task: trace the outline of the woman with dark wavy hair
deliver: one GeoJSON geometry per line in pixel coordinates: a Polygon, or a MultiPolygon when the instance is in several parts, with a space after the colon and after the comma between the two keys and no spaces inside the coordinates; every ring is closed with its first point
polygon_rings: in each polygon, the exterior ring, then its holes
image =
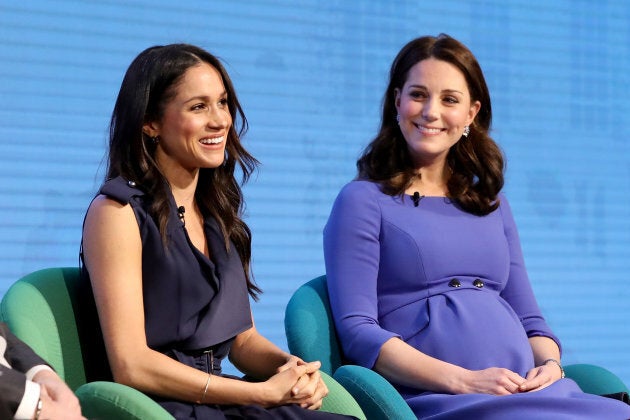
{"type": "Polygon", "coordinates": [[[256,332],[248,300],[261,292],[250,276],[251,234],[241,217],[243,197],[234,173],[238,164],[246,181],[257,163],[239,142],[248,125],[229,77],[219,60],[200,48],[182,43],[148,48],[132,62],[124,77],[111,120],[107,179],[87,211],[81,247],[85,275],[89,277],[113,379],[147,393],[178,419],[271,418],[297,419],[346,417],[318,411],[328,391],[318,370],[319,362],[306,363],[280,349],[256,332]],[[238,369],[259,381],[250,383],[221,373],[221,360],[227,356],[238,369]]]}
{"type": "Polygon", "coordinates": [[[600,419],[630,419],[630,406],[619,401],[582,393],[575,382],[565,378],[560,359],[560,344],[542,316],[528,280],[515,223],[507,200],[502,194],[504,163],[502,153],[489,135],[492,113],[489,93],[481,68],[472,53],[461,43],[446,35],[415,38],[401,49],[391,67],[389,83],[384,96],[381,129],[357,162],[358,177],[339,192],[324,232],[324,248],[330,303],[344,354],[348,361],[376,370],[395,385],[419,418],[444,419],[529,419],[533,418],[600,419]]]}

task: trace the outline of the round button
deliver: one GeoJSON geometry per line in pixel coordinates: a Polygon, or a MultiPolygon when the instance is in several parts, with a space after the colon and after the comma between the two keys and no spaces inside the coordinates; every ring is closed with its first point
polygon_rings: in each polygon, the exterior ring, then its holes
{"type": "Polygon", "coordinates": [[[451,279],[448,285],[455,288],[461,287],[461,282],[456,278],[452,278],[454,279],[451,279]]]}
{"type": "Polygon", "coordinates": [[[129,187],[133,188],[136,187],[136,182],[131,180],[130,179],[127,183],[129,187]]]}
{"type": "Polygon", "coordinates": [[[475,279],[473,283],[474,286],[478,288],[483,288],[484,286],[484,284],[482,280],[480,279],[475,279]]]}

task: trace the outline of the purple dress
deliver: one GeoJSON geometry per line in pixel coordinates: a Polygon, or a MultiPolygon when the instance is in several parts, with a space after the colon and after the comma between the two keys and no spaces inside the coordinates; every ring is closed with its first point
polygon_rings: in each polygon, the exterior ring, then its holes
{"type": "MultiPolygon", "coordinates": [[[[446,197],[424,197],[416,207],[409,196],[393,197],[382,193],[376,183],[355,180],[344,187],[337,198],[324,232],[324,248],[330,300],[338,334],[346,359],[361,366],[373,368],[381,347],[390,338],[397,337],[428,355],[473,370],[495,367],[507,368],[524,376],[535,365],[528,337],[545,336],[559,343],[542,317],[527,276],[517,231],[509,205],[503,195],[498,209],[486,216],[480,217],[466,212],[446,197]]],[[[499,397],[485,394],[441,394],[394,384],[419,418],[426,419],[630,419],[630,406],[615,400],[583,393],[572,379],[563,379],[540,391],[499,397]]]]}

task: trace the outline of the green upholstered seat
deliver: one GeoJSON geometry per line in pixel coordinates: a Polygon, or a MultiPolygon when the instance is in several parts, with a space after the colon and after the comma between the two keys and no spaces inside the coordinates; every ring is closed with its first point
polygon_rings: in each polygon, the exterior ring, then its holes
{"type": "MultiPolygon", "coordinates": [[[[80,400],[84,417],[99,419],[174,419],[170,414],[150,398],[136,389],[117,383],[105,381],[88,382],[84,360],[88,359],[83,341],[87,337],[82,337],[78,331],[76,314],[78,306],[78,292],[80,273],[78,268],[49,268],[34,272],[20,279],[12,285],[3,297],[0,307],[0,316],[9,326],[14,334],[21,339],[50,364],[75,392],[80,400]]],[[[100,327],[94,324],[92,334],[100,334],[100,327]]]]}
{"type": "MultiPolygon", "coordinates": [[[[87,350],[94,348],[95,337],[100,338],[100,328],[96,320],[93,325],[78,327],[82,320],[76,318],[80,307],[80,270],[74,268],[51,268],[39,270],[20,279],[11,286],[0,303],[0,318],[8,324],[14,334],[25,342],[52,366],[76,393],[81,403],[84,416],[91,419],[127,419],[150,420],[173,419],[171,415],[148,396],[133,388],[106,380],[90,380],[90,372],[110,372],[102,348],[99,357],[90,357],[87,350]]],[[[330,376],[323,374],[322,376],[330,391],[323,403],[322,410],[351,415],[365,420],[362,410],[349,393],[330,376]]]]}

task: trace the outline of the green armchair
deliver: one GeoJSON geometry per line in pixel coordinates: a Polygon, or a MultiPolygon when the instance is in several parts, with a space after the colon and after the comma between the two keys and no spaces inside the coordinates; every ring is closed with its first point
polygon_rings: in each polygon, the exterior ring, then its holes
{"type": "Polygon", "coordinates": [[[79,290],[80,273],[78,268],[48,268],[26,275],[11,286],[4,296],[0,304],[0,316],[9,326],[14,334],[29,345],[37,353],[48,362],[75,392],[80,401],[84,416],[93,419],[142,419],[171,420],[175,418],[148,396],[133,388],[107,380],[90,381],[91,371],[108,372],[108,367],[104,352],[100,352],[97,357],[89,357],[93,342],[99,342],[101,332],[97,322],[88,329],[80,329],[78,313],[81,301],[79,290]]]}
{"type": "MultiPolygon", "coordinates": [[[[15,335],[21,339],[50,364],[75,392],[80,401],[84,416],[91,419],[142,420],[173,420],[174,417],[148,396],[135,389],[112,381],[96,313],[93,308],[91,297],[80,281],[80,272],[78,268],[47,268],[26,275],[11,286],[0,302],[0,319],[7,323],[15,335]]],[[[322,377],[329,390],[328,396],[324,398],[322,410],[349,415],[364,420],[365,416],[357,403],[349,393],[331,377],[322,372],[322,377]]]]}
{"type": "MultiPolygon", "coordinates": [[[[331,314],[326,283],[326,276],[320,276],[299,287],[290,299],[285,312],[285,329],[289,348],[291,352],[307,361],[318,360],[322,361],[322,371],[331,375],[345,388],[351,393],[362,408],[368,419],[386,420],[394,418],[402,420],[416,420],[415,416],[402,397],[390,383],[373,370],[358,366],[344,363],[331,314]]],[[[566,376],[575,380],[584,392],[602,395],[629,391],[626,385],[613,373],[601,367],[588,364],[565,365],[566,376]]]]}

